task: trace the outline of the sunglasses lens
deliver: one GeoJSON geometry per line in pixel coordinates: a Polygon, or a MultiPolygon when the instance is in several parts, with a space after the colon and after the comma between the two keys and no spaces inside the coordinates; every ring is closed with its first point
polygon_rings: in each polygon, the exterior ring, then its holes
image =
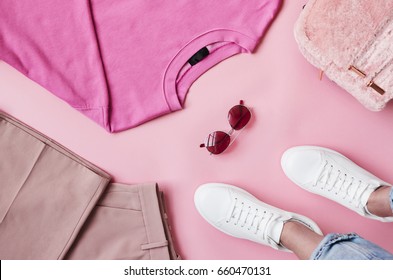
{"type": "Polygon", "coordinates": [[[251,113],[249,109],[246,107],[242,105],[237,105],[233,107],[229,110],[228,116],[228,120],[231,126],[234,130],[239,130],[245,127],[249,121],[251,117],[251,113]]]}
{"type": "Polygon", "coordinates": [[[230,143],[230,137],[227,133],[220,131],[215,131],[209,135],[205,145],[208,151],[213,154],[219,154],[226,150],[230,143]]]}

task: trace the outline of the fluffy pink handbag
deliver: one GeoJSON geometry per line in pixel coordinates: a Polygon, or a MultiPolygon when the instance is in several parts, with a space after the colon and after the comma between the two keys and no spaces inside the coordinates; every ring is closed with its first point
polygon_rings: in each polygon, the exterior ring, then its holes
{"type": "Polygon", "coordinates": [[[375,111],[383,109],[387,102],[393,98],[393,0],[309,0],[295,25],[295,37],[301,51],[308,61],[321,70],[332,80],[351,94],[368,109],[375,111]]]}

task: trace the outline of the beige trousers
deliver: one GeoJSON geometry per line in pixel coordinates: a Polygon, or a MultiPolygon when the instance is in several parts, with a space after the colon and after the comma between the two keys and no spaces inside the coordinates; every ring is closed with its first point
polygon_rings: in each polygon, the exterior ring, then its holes
{"type": "Polygon", "coordinates": [[[8,115],[0,112],[0,259],[175,259],[179,257],[174,250],[164,205],[163,194],[155,183],[134,185],[110,183],[110,175],[38,132],[8,115]]]}

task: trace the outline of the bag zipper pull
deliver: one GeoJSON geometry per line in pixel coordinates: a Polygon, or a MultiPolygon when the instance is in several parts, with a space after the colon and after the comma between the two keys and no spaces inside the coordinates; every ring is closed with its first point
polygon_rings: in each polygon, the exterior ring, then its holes
{"type": "Polygon", "coordinates": [[[319,77],[319,79],[321,82],[324,74],[324,71],[321,69],[320,68],[319,77]]]}

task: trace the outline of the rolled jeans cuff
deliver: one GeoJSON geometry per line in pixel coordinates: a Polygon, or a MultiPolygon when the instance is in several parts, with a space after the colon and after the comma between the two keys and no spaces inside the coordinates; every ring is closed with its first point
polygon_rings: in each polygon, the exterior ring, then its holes
{"type": "Polygon", "coordinates": [[[309,259],[316,260],[384,260],[386,259],[393,260],[393,255],[375,244],[371,242],[364,239],[355,233],[343,234],[333,233],[326,235],[311,255],[309,259]]]}

